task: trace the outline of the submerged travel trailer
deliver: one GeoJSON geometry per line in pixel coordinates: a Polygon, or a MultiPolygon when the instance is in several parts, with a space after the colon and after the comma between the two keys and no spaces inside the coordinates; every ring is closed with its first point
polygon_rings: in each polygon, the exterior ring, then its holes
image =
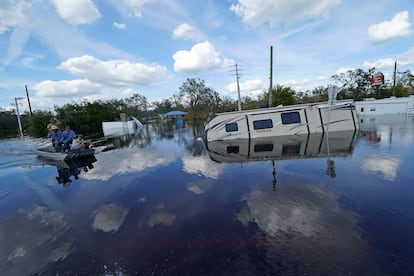
{"type": "Polygon", "coordinates": [[[205,123],[205,140],[210,141],[216,140],[239,139],[254,138],[317,133],[323,133],[329,131],[339,131],[356,130],[359,128],[357,115],[356,115],[353,101],[335,101],[332,103],[315,103],[249,110],[232,112],[215,114],[205,123]]]}
{"type": "Polygon", "coordinates": [[[356,112],[359,117],[377,115],[403,114],[407,114],[409,115],[414,114],[414,96],[410,96],[408,97],[399,97],[401,98],[394,97],[382,99],[364,99],[363,101],[359,101],[355,102],[356,112]]]}

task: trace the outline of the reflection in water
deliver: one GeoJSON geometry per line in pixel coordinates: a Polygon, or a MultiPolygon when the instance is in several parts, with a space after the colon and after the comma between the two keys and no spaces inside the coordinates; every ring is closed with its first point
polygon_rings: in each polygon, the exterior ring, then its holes
{"type": "Polygon", "coordinates": [[[43,163],[51,165],[56,166],[57,172],[56,181],[60,184],[65,187],[69,186],[72,182],[72,175],[75,181],[79,179],[79,175],[82,171],[86,173],[94,168],[93,163],[97,161],[96,157],[94,155],[90,155],[85,157],[67,160],[61,161],[52,160],[39,157],[39,158],[43,163]]]}
{"type": "Polygon", "coordinates": [[[116,232],[123,223],[128,212],[128,209],[114,204],[108,204],[100,207],[93,213],[94,219],[91,227],[95,230],[100,230],[104,232],[116,232]]]}
{"type": "Polygon", "coordinates": [[[269,193],[266,187],[259,185],[253,187],[251,191],[243,197],[244,207],[236,213],[235,218],[239,221],[248,229],[257,227],[261,230],[254,233],[260,245],[267,249],[265,258],[270,262],[277,263],[281,266],[287,265],[282,274],[295,275],[377,275],[378,269],[369,247],[363,242],[358,225],[358,218],[351,212],[340,206],[336,195],[324,188],[314,185],[309,186],[299,182],[291,182],[276,193],[269,193]]]}
{"type": "Polygon", "coordinates": [[[296,135],[271,137],[250,139],[211,141],[207,144],[210,156],[210,158],[218,162],[243,162],[252,161],[275,160],[281,160],[303,158],[318,158],[323,157],[346,156],[351,154],[356,140],[356,131],[347,131],[345,132],[329,132],[329,141],[324,134],[296,135]]]}
{"type": "Polygon", "coordinates": [[[176,215],[169,213],[168,214],[168,210],[165,210],[165,208],[164,204],[161,204],[156,207],[156,211],[152,214],[150,218],[148,219],[147,224],[149,227],[153,227],[159,225],[169,226],[173,223],[176,218],[176,215]]]}
{"type": "MultiPolygon", "coordinates": [[[[65,164],[2,170],[0,176],[0,271],[5,275],[222,275],[412,275],[412,261],[414,242],[411,233],[414,228],[412,195],[413,131],[407,131],[395,125],[375,128],[381,139],[375,147],[361,135],[357,141],[355,133],[330,134],[328,140],[326,136],[296,136],[271,139],[203,144],[198,130],[186,128],[172,130],[165,126],[150,125],[147,139],[130,136],[112,137],[95,143],[97,161],[91,163],[94,168],[86,173],[78,163],[74,167],[80,170],[79,179],[65,190],[56,185],[56,166],[69,169],[73,166],[65,164]],[[276,185],[276,175],[278,179],[278,188],[272,193],[268,184],[270,180],[276,185]],[[383,167],[394,168],[386,175],[383,167]],[[379,166],[377,161],[390,162],[379,166]],[[326,173],[336,178],[326,177],[326,173]],[[392,140],[389,132],[392,128],[392,140]]],[[[69,178],[74,182],[77,171],[69,178]]]]}
{"type": "Polygon", "coordinates": [[[273,187],[275,187],[277,180],[276,181],[275,161],[280,160],[311,158],[327,158],[327,168],[325,174],[331,177],[336,177],[336,170],[334,161],[331,157],[344,157],[352,154],[356,140],[357,132],[353,131],[343,131],[339,132],[329,132],[329,137],[325,134],[321,133],[305,135],[298,135],[282,136],[248,139],[209,141],[207,144],[210,158],[217,162],[241,162],[272,160],[273,187]]]}
{"type": "Polygon", "coordinates": [[[40,274],[46,265],[64,259],[70,254],[73,249],[74,241],[69,237],[62,239],[69,228],[69,226],[65,220],[64,215],[61,211],[54,210],[44,206],[36,206],[27,212],[21,211],[10,215],[7,219],[2,220],[0,226],[0,270],[2,275],[25,275],[40,274]]]}
{"type": "Polygon", "coordinates": [[[362,161],[361,165],[361,169],[368,172],[381,173],[386,180],[392,181],[396,178],[398,169],[402,160],[397,156],[381,155],[375,154],[370,154],[362,161]]]}
{"type": "Polygon", "coordinates": [[[402,154],[405,150],[401,152],[400,148],[409,148],[414,138],[413,130],[414,128],[414,116],[405,114],[397,114],[395,115],[364,116],[364,117],[360,119],[360,126],[361,128],[360,137],[364,138],[369,144],[378,148],[378,151],[367,154],[361,164],[361,169],[374,175],[378,174],[382,176],[385,180],[392,181],[396,179],[398,170],[402,163],[402,154]]]}
{"type": "Polygon", "coordinates": [[[121,148],[128,147],[144,147],[151,144],[152,140],[152,136],[151,133],[156,126],[154,125],[150,125],[146,124],[136,129],[134,133],[127,132],[123,134],[119,135],[111,135],[107,136],[100,140],[93,142],[93,147],[97,148],[101,151],[108,151],[121,148]]]}

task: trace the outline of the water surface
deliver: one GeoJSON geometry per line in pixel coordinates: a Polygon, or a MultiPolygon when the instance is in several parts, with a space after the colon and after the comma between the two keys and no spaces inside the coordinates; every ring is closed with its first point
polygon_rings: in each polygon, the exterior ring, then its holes
{"type": "Polygon", "coordinates": [[[32,150],[49,142],[43,140],[0,140],[0,270],[3,275],[29,275],[33,274],[58,275],[229,275],[414,275],[414,191],[413,186],[414,120],[410,116],[363,118],[360,132],[272,139],[204,144],[197,129],[189,127],[181,129],[149,126],[138,136],[126,136],[94,141],[96,152],[95,159],[73,166],[39,159],[32,150]],[[69,172],[65,180],[58,177],[69,172]]]}

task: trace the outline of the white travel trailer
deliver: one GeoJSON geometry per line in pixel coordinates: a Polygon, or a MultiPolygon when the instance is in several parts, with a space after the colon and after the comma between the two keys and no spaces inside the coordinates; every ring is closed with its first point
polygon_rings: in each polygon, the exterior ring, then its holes
{"type": "Polygon", "coordinates": [[[356,111],[358,116],[360,117],[376,115],[404,114],[410,115],[414,114],[414,96],[410,96],[408,97],[399,97],[401,98],[394,97],[382,99],[364,99],[363,101],[359,101],[355,102],[356,111]]]}
{"type": "Polygon", "coordinates": [[[339,101],[333,104],[323,103],[318,103],[294,105],[282,107],[278,107],[221,113],[211,116],[205,125],[205,140],[210,141],[217,140],[238,139],[254,138],[317,133],[323,133],[329,131],[359,130],[358,120],[353,101],[339,101]]]}

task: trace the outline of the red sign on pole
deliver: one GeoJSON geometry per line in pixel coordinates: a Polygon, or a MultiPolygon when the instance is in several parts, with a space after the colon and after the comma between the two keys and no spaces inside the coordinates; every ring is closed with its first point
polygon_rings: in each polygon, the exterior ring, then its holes
{"type": "Polygon", "coordinates": [[[384,84],[384,77],[383,73],[379,72],[378,72],[373,75],[371,80],[372,86],[379,86],[384,84]]]}

